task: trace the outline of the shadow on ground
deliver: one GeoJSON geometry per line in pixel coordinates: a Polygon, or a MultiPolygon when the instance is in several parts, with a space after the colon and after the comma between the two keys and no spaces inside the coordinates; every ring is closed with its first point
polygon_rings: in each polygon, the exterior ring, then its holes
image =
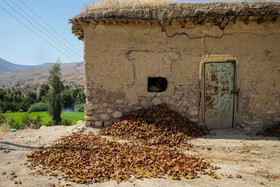
{"type": "Polygon", "coordinates": [[[256,134],[257,132],[263,130],[261,129],[251,129],[249,130],[241,128],[230,128],[226,129],[214,129],[210,130],[210,135],[204,136],[203,135],[202,139],[227,139],[246,140],[264,140],[273,141],[277,140],[279,141],[280,139],[276,137],[272,137],[258,136],[256,134]]]}
{"type": "Polygon", "coordinates": [[[5,148],[5,146],[10,146],[8,147],[12,146],[20,148],[31,149],[31,150],[36,149],[40,149],[44,147],[41,147],[29,146],[17,144],[9,142],[0,142],[0,150],[15,150],[10,148],[5,148]]]}

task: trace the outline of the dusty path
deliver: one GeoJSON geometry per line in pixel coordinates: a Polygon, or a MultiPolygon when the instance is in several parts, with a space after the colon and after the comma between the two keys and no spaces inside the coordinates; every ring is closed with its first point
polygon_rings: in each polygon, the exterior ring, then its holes
{"type": "MultiPolygon", "coordinates": [[[[194,148],[184,151],[188,154],[198,155],[208,160],[212,160],[213,164],[222,167],[216,172],[222,179],[212,179],[208,176],[203,176],[199,179],[189,180],[184,179],[182,180],[158,179],[131,180],[118,184],[114,181],[107,182],[100,184],[93,184],[89,186],[151,186],[155,187],[166,186],[236,186],[280,186],[280,141],[276,138],[268,138],[248,135],[248,132],[240,129],[225,129],[223,130],[214,130],[210,132],[214,135],[192,140],[194,148]]],[[[26,166],[27,161],[26,154],[41,147],[51,145],[53,141],[78,129],[79,125],[67,127],[63,126],[47,127],[43,127],[37,130],[25,130],[14,132],[5,133],[0,135],[0,187],[13,186],[24,186],[29,187],[34,186],[56,186],[70,184],[74,186],[86,186],[71,183],[67,183],[59,177],[51,176],[37,176],[34,170],[30,170],[26,166]]],[[[85,128],[85,133],[91,131],[98,132],[99,129],[85,128]]]]}

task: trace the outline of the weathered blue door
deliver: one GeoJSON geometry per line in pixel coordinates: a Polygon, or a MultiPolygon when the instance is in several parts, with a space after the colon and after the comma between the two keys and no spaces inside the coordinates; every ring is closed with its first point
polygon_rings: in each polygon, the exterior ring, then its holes
{"type": "Polygon", "coordinates": [[[228,128],[233,126],[234,105],[235,71],[235,62],[220,62],[218,63],[205,63],[204,66],[205,73],[204,78],[204,121],[207,127],[212,128],[228,128]]]}

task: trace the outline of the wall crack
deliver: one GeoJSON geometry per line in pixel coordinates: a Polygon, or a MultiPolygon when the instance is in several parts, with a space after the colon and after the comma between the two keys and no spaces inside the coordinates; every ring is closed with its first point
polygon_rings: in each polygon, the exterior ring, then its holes
{"type": "Polygon", "coordinates": [[[172,38],[176,36],[185,36],[190,40],[206,38],[210,38],[219,39],[223,38],[224,36],[228,36],[242,34],[247,34],[254,35],[260,37],[266,37],[272,35],[277,33],[275,32],[274,32],[266,34],[259,34],[251,32],[238,32],[228,33],[224,33],[224,30],[223,33],[221,36],[214,36],[206,34],[205,36],[191,37],[188,33],[184,32],[178,32],[171,34],[169,34],[167,30],[164,26],[160,24],[161,28],[161,31],[165,33],[168,38],[172,38]]]}

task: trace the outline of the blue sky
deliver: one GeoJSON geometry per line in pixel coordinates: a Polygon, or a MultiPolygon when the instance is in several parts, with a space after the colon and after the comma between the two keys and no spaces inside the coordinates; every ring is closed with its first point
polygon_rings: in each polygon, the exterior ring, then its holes
{"type": "MultiPolygon", "coordinates": [[[[71,56],[71,54],[67,53],[70,59],[52,47],[18,22],[10,15],[0,8],[0,20],[1,25],[0,34],[0,58],[4,59],[13,63],[20,64],[26,64],[30,65],[41,64],[47,62],[54,62],[58,57],[64,63],[72,62],[73,60],[78,61],[82,61],[83,53],[83,42],[77,39],[71,32],[71,24],[68,24],[68,20],[78,14],[82,11],[85,3],[89,3],[89,0],[16,0],[0,0],[0,6],[15,16],[27,26],[38,33],[41,33],[9,6],[4,2],[6,2],[19,11],[15,5],[15,4],[19,6],[35,20],[40,23],[68,47],[63,47],[69,50],[74,50],[81,58],[75,56],[71,56]],[[48,27],[28,9],[21,3],[21,1],[29,7],[61,35],[68,41],[71,45],[67,43],[48,27]],[[72,44],[75,48],[71,46],[72,44]]],[[[61,48],[57,44],[47,38],[42,34],[39,35],[55,45],[58,48],[61,48]]],[[[21,14],[32,21],[29,17],[23,13],[21,14]]],[[[41,31],[45,31],[42,27],[41,31]]],[[[58,43],[57,39],[54,40],[58,43]]],[[[62,48],[61,51],[65,51],[62,48]]],[[[49,35],[46,31],[45,33],[49,35]]]]}
{"type": "MultiPolygon", "coordinates": [[[[75,61],[77,62],[83,60],[83,42],[77,39],[71,32],[71,24],[68,24],[68,20],[83,11],[84,5],[90,2],[94,2],[94,0],[0,0],[0,58],[1,58],[16,64],[34,65],[38,64],[42,64],[46,62],[54,62],[59,58],[63,64],[75,61]],[[31,16],[34,19],[48,29],[48,31],[57,37],[60,41],[55,38],[53,42],[40,32],[23,18],[14,10],[10,6],[20,12],[20,10],[16,7],[18,6],[31,16]],[[68,56],[67,57],[56,49],[51,46],[33,33],[21,24],[1,8],[2,7],[13,15],[27,26],[68,56]],[[56,31],[56,33],[50,29],[37,17],[29,9],[24,6],[24,4],[28,6],[56,31]],[[61,40],[65,49],[60,48],[57,43],[61,44],[61,40]],[[61,34],[64,39],[60,38],[57,33],[61,34]],[[70,54],[65,50],[72,51],[70,54]],[[73,50],[76,55],[73,57],[73,50]],[[67,43],[63,40],[67,40],[67,43]]],[[[29,20],[33,22],[28,16],[23,13],[20,13],[29,20]]],[[[40,28],[43,32],[52,38],[43,28],[40,28]]],[[[176,2],[184,1],[185,0],[180,0],[176,2]]],[[[188,0],[193,1],[195,0],[188,0]]]]}

